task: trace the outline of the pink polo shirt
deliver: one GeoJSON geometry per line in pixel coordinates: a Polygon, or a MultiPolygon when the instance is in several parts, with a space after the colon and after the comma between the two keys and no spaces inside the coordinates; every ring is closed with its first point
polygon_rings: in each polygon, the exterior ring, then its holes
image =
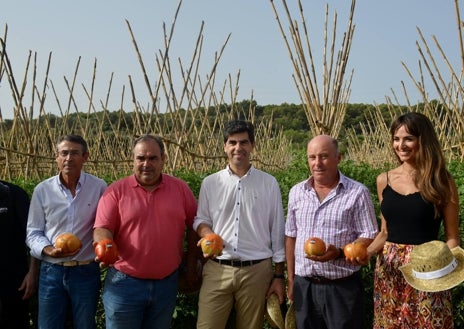
{"type": "Polygon", "coordinates": [[[112,183],[107,189],[99,201],[94,227],[106,228],[114,232],[114,240],[118,247],[120,256],[120,260],[113,265],[116,269],[128,275],[145,279],[162,279],[176,270],[180,264],[182,255],[184,235],[186,226],[191,227],[197,208],[196,200],[191,190],[185,182],[172,176],[163,173],[160,185],[151,192],[140,186],[133,175],[112,183]]]}

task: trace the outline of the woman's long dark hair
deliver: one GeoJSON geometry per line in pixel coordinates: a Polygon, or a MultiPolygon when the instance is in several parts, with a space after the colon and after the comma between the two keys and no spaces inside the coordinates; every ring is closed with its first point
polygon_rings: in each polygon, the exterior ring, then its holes
{"type": "MultiPolygon", "coordinates": [[[[431,203],[435,206],[435,213],[437,217],[441,214],[441,211],[445,205],[452,201],[453,195],[450,182],[453,179],[446,167],[446,163],[443,152],[434,128],[431,122],[425,115],[415,112],[411,112],[399,116],[392,124],[390,130],[392,141],[395,133],[400,127],[404,126],[407,132],[418,138],[418,150],[415,161],[416,171],[414,178],[414,182],[420,193],[423,199],[431,203]]],[[[400,163],[398,155],[396,155],[400,163]]]]}

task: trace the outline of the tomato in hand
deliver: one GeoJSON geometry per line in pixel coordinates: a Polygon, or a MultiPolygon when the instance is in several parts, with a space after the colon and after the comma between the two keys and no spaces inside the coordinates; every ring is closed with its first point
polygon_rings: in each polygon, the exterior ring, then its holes
{"type": "Polygon", "coordinates": [[[304,246],[304,250],[306,254],[308,257],[313,256],[319,256],[323,255],[326,251],[326,247],[325,243],[322,239],[315,237],[311,237],[306,240],[304,246]]]}
{"type": "Polygon", "coordinates": [[[113,264],[118,260],[119,256],[118,249],[115,243],[112,239],[105,238],[105,239],[100,240],[95,246],[95,253],[99,260],[104,263],[109,265],[113,264]]]}
{"type": "Polygon", "coordinates": [[[344,248],[344,253],[346,258],[353,259],[359,258],[360,259],[364,259],[367,255],[367,248],[364,243],[358,242],[354,242],[347,244],[344,248]]]}
{"type": "Polygon", "coordinates": [[[78,250],[82,247],[82,243],[81,242],[77,236],[69,232],[68,232],[60,234],[56,239],[55,242],[55,248],[61,249],[63,253],[72,253],[78,250]]]}
{"type": "Polygon", "coordinates": [[[212,233],[206,235],[200,240],[200,244],[202,251],[204,255],[208,255],[209,257],[222,255],[221,254],[224,247],[224,243],[222,238],[219,235],[212,233]]]}

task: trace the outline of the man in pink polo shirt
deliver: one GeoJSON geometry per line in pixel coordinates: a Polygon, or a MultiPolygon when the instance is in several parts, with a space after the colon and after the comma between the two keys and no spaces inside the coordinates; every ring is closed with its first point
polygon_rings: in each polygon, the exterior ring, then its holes
{"type": "Polygon", "coordinates": [[[159,136],[143,135],[135,140],[133,148],[134,174],[111,184],[99,201],[94,229],[94,241],[97,242],[104,238],[113,239],[119,250],[119,260],[108,269],[102,298],[105,310],[106,328],[126,328],[130,329],[145,328],[169,328],[177,297],[178,268],[182,260],[184,233],[187,226],[188,262],[189,281],[193,283],[197,278],[195,269],[196,261],[195,257],[197,236],[192,229],[193,220],[196,213],[197,203],[191,190],[185,182],[162,172],[166,157],[162,140],[159,136]]]}

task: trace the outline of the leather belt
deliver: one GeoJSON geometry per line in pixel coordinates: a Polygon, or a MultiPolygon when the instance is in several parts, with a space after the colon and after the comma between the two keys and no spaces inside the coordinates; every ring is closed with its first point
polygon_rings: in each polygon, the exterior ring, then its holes
{"type": "Polygon", "coordinates": [[[74,260],[70,260],[72,261],[66,261],[57,263],[55,264],[63,266],[68,267],[76,266],[87,265],[93,262],[94,262],[94,260],[80,261],[74,260]]]}
{"type": "Polygon", "coordinates": [[[226,265],[236,267],[242,267],[254,265],[266,260],[267,259],[252,260],[248,260],[244,261],[240,260],[230,260],[213,258],[212,260],[222,265],[226,265]]]}
{"type": "Polygon", "coordinates": [[[327,284],[339,282],[348,280],[356,276],[358,274],[356,273],[353,274],[346,277],[338,278],[334,279],[330,279],[322,276],[318,276],[304,277],[304,279],[312,283],[319,284],[327,284]]]}

